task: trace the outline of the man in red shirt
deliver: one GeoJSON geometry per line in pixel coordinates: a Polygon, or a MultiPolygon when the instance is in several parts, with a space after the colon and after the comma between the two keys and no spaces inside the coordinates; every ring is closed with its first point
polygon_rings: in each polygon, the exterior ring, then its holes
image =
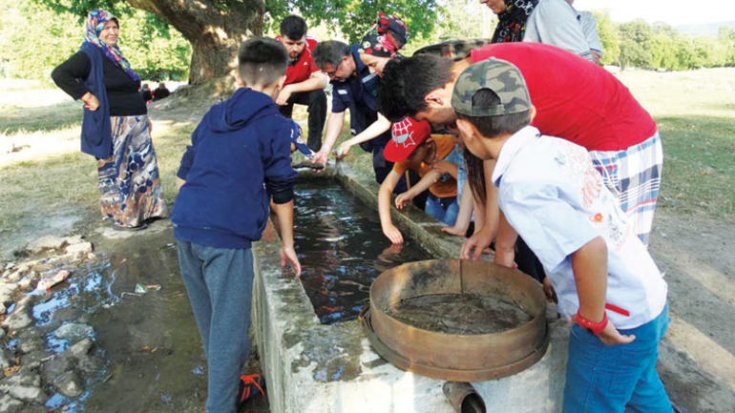
{"type": "MultiPolygon", "coordinates": [[[[635,222],[638,236],[647,244],[659,189],[663,153],[655,122],[621,82],[603,68],[557,47],[536,43],[503,43],[487,45],[472,51],[468,57],[457,62],[431,55],[420,55],[397,62],[389,62],[386,66],[378,94],[380,112],[390,120],[395,121],[407,115],[439,125],[453,126],[457,118],[450,103],[456,77],[469,65],[493,57],[507,61],[518,67],[527,84],[532,103],[537,112],[532,124],[544,134],[569,140],[589,150],[598,170],[603,176],[606,185],[617,195],[621,208],[635,222]]],[[[478,255],[484,246],[489,245],[497,229],[497,218],[488,214],[486,228],[465,244],[463,256],[478,255]]],[[[498,208],[492,201],[487,203],[488,211],[498,208]]],[[[491,191],[493,185],[486,185],[491,191]]]]}
{"type": "Polygon", "coordinates": [[[307,25],[301,16],[292,15],[284,18],[280,26],[280,35],[276,38],[287,48],[289,59],[284,85],[275,101],[280,107],[281,114],[291,119],[294,104],[306,105],[308,109],[308,135],[307,144],[313,151],[318,152],[321,147],[321,137],[326,117],[327,102],[324,90],[329,80],[315,64],[311,54],[311,45],[317,43],[312,39],[306,37],[307,25]]]}

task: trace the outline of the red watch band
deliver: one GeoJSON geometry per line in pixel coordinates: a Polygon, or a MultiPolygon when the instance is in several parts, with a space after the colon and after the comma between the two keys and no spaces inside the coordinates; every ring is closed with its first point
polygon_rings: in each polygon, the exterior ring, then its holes
{"type": "Polygon", "coordinates": [[[574,318],[575,322],[581,326],[587,329],[592,333],[596,335],[600,333],[605,328],[608,323],[608,319],[606,314],[603,310],[603,316],[602,320],[598,322],[594,322],[582,316],[578,311],[574,318]]]}

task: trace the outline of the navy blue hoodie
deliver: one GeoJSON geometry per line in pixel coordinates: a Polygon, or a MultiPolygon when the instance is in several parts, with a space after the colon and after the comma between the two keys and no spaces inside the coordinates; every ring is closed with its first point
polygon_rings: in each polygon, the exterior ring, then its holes
{"type": "Polygon", "coordinates": [[[272,195],[275,203],[286,203],[293,199],[293,186],[296,174],[291,167],[290,158],[291,123],[281,115],[271,97],[248,88],[242,88],[237,90],[231,98],[210,108],[192,135],[192,145],[186,148],[177,176],[187,181],[178,194],[171,218],[174,224],[174,234],[176,239],[219,248],[250,248],[251,242],[260,239],[269,215],[269,202],[272,195]]]}

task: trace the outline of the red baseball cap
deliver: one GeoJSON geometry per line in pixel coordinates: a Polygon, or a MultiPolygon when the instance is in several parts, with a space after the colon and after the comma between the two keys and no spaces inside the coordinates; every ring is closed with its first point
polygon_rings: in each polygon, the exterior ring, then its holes
{"type": "Polygon", "coordinates": [[[427,120],[418,121],[410,117],[405,117],[404,119],[392,124],[392,138],[386,145],[384,152],[384,156],[387,161],[394,162],[399,162],[403,161],[421,144],[431,135],[431,126],[427,120]]]}

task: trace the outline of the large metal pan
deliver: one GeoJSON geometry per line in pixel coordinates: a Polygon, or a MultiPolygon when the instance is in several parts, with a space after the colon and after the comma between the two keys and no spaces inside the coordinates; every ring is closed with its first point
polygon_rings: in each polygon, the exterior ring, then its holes
{"type": "Polygon", "coordinates": [[[543,356],[548,346],[549,335],[546,319],[546,301],[541,285],[530,277],[520,272],[482,261],[449,260],[431,260],[405,264],[384,272],[376,279],[371,287],[369,310],[360,317],[366,333],[374,348],[382,357],[402,369],[439,379],[454,381],[479,381],[499,378],[517,373],[529,367],[543,356]],[[431,294],[463,294],[486,295],[502,298],[519,306],[530,316],[530,320],[509,329],[494,333],[482,334],[452,334],[415,327],[391,316],[403,300],[431,294]]]}

